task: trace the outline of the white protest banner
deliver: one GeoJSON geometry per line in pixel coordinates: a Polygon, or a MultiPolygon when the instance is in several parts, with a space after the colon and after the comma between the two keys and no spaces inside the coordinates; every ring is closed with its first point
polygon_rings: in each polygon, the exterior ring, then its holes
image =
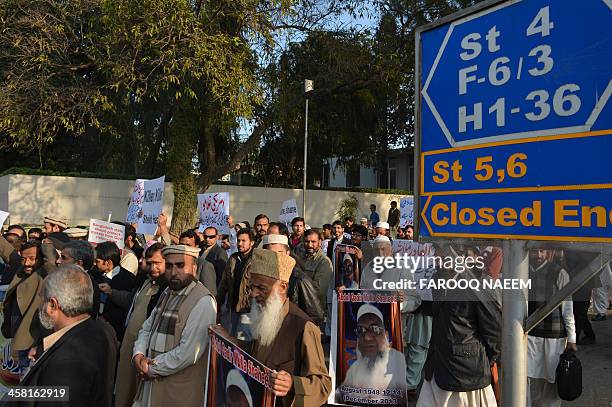
{"type": "Polygon", "coordinates": [[[163,208],[163,200],[165,176],[144,182],[144,197],[141,210],[142,216],[139,216],[136,229],[139,234],[155,234],[157,227],[158,218],[163,208]]]}
{"type": "Polygon", "coordinates": [[[413,197],[406,197],[400,199],[400,228],[404,228],[409,225],[414,225],[414,204],[413,197]]]}
{"type": "Polygon", "coordinates": [[[396,259],[398,255],[403,258],[404,267],[408,267],[413,274],[413,280],[416,284],[416,290],[422,300],[432,301],[432,294],[430,289],[424,288],[435,272],[435,249],[431,243],[420,243],[409,240],[405,240],[395,239],[392,244],[393,255],[396,259]]]}
{"type": "Polygon", "coordinates": [[[125,228],[124,226],[96,219],[90,219],[89,234],[88,241],[91,243],[96,244],[109,241],[111,242],[115,242],[120,249],[124,250],[124,240],[125,228]]]}
{"type": "Polygon", "coordinates": [[[145,180],[141,179],[137,179],[135,182],[128,206],[128,209],[126,219],[126,223],[131,224],[138,223],[138,219],[142,214],[142,205],[144,198],[144,184],[145,180]]]}
{"type": "Polygon", "coordinates": [[[8,217],[9,216],[9,212],[7,212],[0,210],[0,229],[8,217]]]}
{"type": "Polygon", "coordinates": [[[281,210],[279,216],[279,222],[284,223],[290,230],[291,226],[291,222],[295,217],[299,216],[297,206],[295,199],[290,199],[283,202],[281,210]]]}
{"type": "Polygon", "coordinates": [[[213,226],[217,229],[219,234],[229,234],[229,226],[227,221],[229,214],[229,209],[230,201],[229,192],[222,192],[218,193],[197,194],[200,220],[200,228],[204,228],[213,226]]]}
{"type": "Polygon", "coordinates": [[[136,180],[128,208],[128,212],[126,218],[126,223],[135,224],[137,232],[143,234],[155,234],[157,227],[157,220],[163,208],[163,199],[165,176],[151,180],[144,180],[140,179],[136,180]]]}

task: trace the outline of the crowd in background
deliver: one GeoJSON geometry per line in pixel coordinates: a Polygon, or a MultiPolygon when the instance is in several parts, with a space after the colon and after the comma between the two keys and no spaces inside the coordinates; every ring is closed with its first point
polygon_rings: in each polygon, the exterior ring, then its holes
{"type": "MultiPolygon", "coordinates": [[[[155,236],[139,235],[133,225],[125,224],[124,249],[111,242],[90,245],[86,228],[70,227],[63,218],[44,217],[44,228],[8,225],[0,239],[0,284],[4,287],[2,335],[6,338],[1,376],[6,380],[24,384],[69,385],[73,405],[201,405],[206,367],[201,350],[208,346],[207,326],[217,323],[232,337],[277,371],[275,393],[287,405],[323,405],[332,388],[322,350],[328,346],[330,334],[331,294],[334,288],[335,250],[338,244],[354,246],[361,276],[355,287],[371,288],[373,275],[364,251],[390,257],[393,240],[414,238],[412,225],[400,228],[400,213],[394,201],[385,222],[371,205],[371,214],[356,221],[351,217],[311,228],[302,217],[295,217],[289,225],[273,221],[265,214],[258,215],[252,223],[228,218],[229,233],[223,235],[214,227],[195,226],[178,234],[170,233],[167,216],[161,213],[155,236]],[[275,338],[296,336],[300,349],[289,349],[275,338]],[[202,394],[184,400],[184,392],[202,387],[202,394]],[[287,367],[281,359],[284,351],[293,358],[287,367]]],[[[494,402],[491,368],[500,362],[501,304],[497,299],[456,301],[437,291],[429,302],[407,294],[402,306],[408,397],[422,405],[487,405],[494,402]],[[466,365],[455,343],[469,344],[479,359],[466,365]]],[[[528,366],[530,405],[551,406],[560,404],[554,385],[554,369],[562,353],[596,341],[587,313],[593,297],[594,321],[604,320],[609,304],[610,270],[608,266],[529,333],[528,366]]],[[[533,250],[530,256],[530,313],[568,283],[573,275],[588,265],[588,256],[549,250],[533,250]]],[[[459,246],[460,255],[483,255],[487,265],[476,277],[498,279],[503,272],[501,249],[493,247],[459,246]]],[[[437,274],[451,278],[455,270],[439,269],[437,274]]],[[[400,279],[401,273],[381,278],[400,279]]]]}

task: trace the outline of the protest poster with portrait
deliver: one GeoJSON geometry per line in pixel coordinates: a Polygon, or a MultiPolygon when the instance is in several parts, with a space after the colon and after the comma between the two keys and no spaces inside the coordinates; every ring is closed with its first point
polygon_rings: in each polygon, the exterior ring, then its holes
{"type": "Polygon", "coordinates": [[[218,193],[197,194],[200,220],[200,230],[202,231],[208,227],[215,227],[219,234],[230,234],[228,222],[230,202],[229,192],[222,192],[218,193]]]}
{"type": "Polygon", "coordinates": [[[237,406],[260,407],[273,407],[275,403],[275,396],[272,391],[270,381],[271,370],[245,352],[221,333],[219,329],[213,326],[209,328],[210,340],[208,374],[205,397],[205,407],[230,407],[237,406]]]}
{"type": "Polygon", "coordinates": [[[406,197],[400,199],[400,228],[404,228],[409,225],[414,225],[414,202],[413,197],[406,197]]]}
{"type": "Polygon", "coordinates": [[[355,289],[359,288],[360,274],[359,262],[357,258],[357,247],[352,245],[338,244],[335,248],[335,260],[334,265],[335,287],[343,287],[347,289],[355,289]]]}
{"type": "Polygon", "coordinates": [[[401,317],[399,292],[378,290],[340,290],[334,297],[332,316],[332,334],[330,348],[330,374],[332,378],[332,391],[327,403],[354,406],[369,406],[373,405],[406,406],[406,366],[403,348],[401,317]]]}

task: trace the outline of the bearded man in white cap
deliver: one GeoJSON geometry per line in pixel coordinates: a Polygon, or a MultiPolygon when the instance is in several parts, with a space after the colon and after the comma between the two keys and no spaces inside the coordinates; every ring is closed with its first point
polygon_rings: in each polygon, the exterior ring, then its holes
{"type": "Polygon", "coordinates": [[[379,236],[386,236],[390,238],[391,240],[390,233],[390,226],[388,222],[378,222],[375,229],[376,231],[376,235],[379,236]]]}
{"type": "MultiPolygon", "coordinates": [[[[357,311],[357,325],[355,331],[357,338],[357,352],[358,358],[351,366],[341,387],[346,386],[359,389],[375,389],[380,390],[378,394],[359,393],[359,397],[364,399],[381,401],[392,398],[405,399],[406,385],[404,355],[396,349],[391,348],[387,331],[384,325],[384,319],[380,310],[372,304],[362,304],[357,311]],[[383,395],[383,390],[395,390],[395,392],[388,392],[389,396],[383,395]]],[[[393,404],[402,405],[402,401],[393,404]]]]}
{"type": "Polygon", "coordinates": [[[341,272],[342,272],[342,286],[347,289],[359,289],[359,284],[357,280],[357,274],[355,265],[351,256],[347,252],[343,257],[341,272]]]}
{"type": "Polygon", "coordinates": [[[253,249],[251,268],[250,283],[252,303],[250,316],[252,321],[251,332],[254,340],[251,344],[249,354],[273,370],[271,381],[273,392],[280,400],[276,403],[286,407],[319,406],[325,403],[331,390],[331,380],[325,363],[321,340],[321,334],[319,329],[301,309],[287,299],[288,282],[296,261],[289,256],[269,250],[253,249]]]}
{"type": "Polygon", "coordinates": [[[162,252],[165,259],[165,277],[169,285],[160,297],[160,302],[143,324],[134,346],[133,362],[142,381],[134,405],[139,406],[192,406],[202,407],[204,400],[204,388],[206,376],[206,357],[209,338],[207,330],[209,325],[216,323],[217,308],[215,300],[206,287],[196,279],[197,261],[200,250],[194,247],[183,245],[166,246],[162,252]]]}

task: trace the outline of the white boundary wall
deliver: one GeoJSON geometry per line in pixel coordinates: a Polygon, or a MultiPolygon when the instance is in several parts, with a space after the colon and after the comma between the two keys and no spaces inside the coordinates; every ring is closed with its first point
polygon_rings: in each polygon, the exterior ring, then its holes
{"type": "MultiPolygon", "coordinates": [[[[127,205],[134,181],[56,176],[8,175],[0,177],[0,210],[10,211],[10,216],[6,223],[18,223],[28,225],[41,225],[44,216],[58,216],[67,218],[70,226],[81,225],[88,225],[90,217],[105,220],[112,211],[112,220],[125,220],[127,205]]],[[[272,221],[277,221],[283,200],[295,198],[300,211],[302,206],[302,189],[292,189],[222,185],[212,185],[207,192],[230,192],[230,213],[236,222],[247,220],[252,224],[255,216],[260,213],[266,213],[272,221]]],[[[324,223],[331,223],[336,217],[335,213],[341,200],[354,194],[360,202],[357,218],[365,215],[369,216],[369,204],[375,204],[382,221],[386,220],[391,200],[399,201],[404,195],[335,191],[309,190],[307,194],[307,205],[306,222],[313,227],[319,227],[324,223]]],[[[164,211],[171,216],[174,197],[171,183],[166,182],[164,194],[164,211]]]]}

